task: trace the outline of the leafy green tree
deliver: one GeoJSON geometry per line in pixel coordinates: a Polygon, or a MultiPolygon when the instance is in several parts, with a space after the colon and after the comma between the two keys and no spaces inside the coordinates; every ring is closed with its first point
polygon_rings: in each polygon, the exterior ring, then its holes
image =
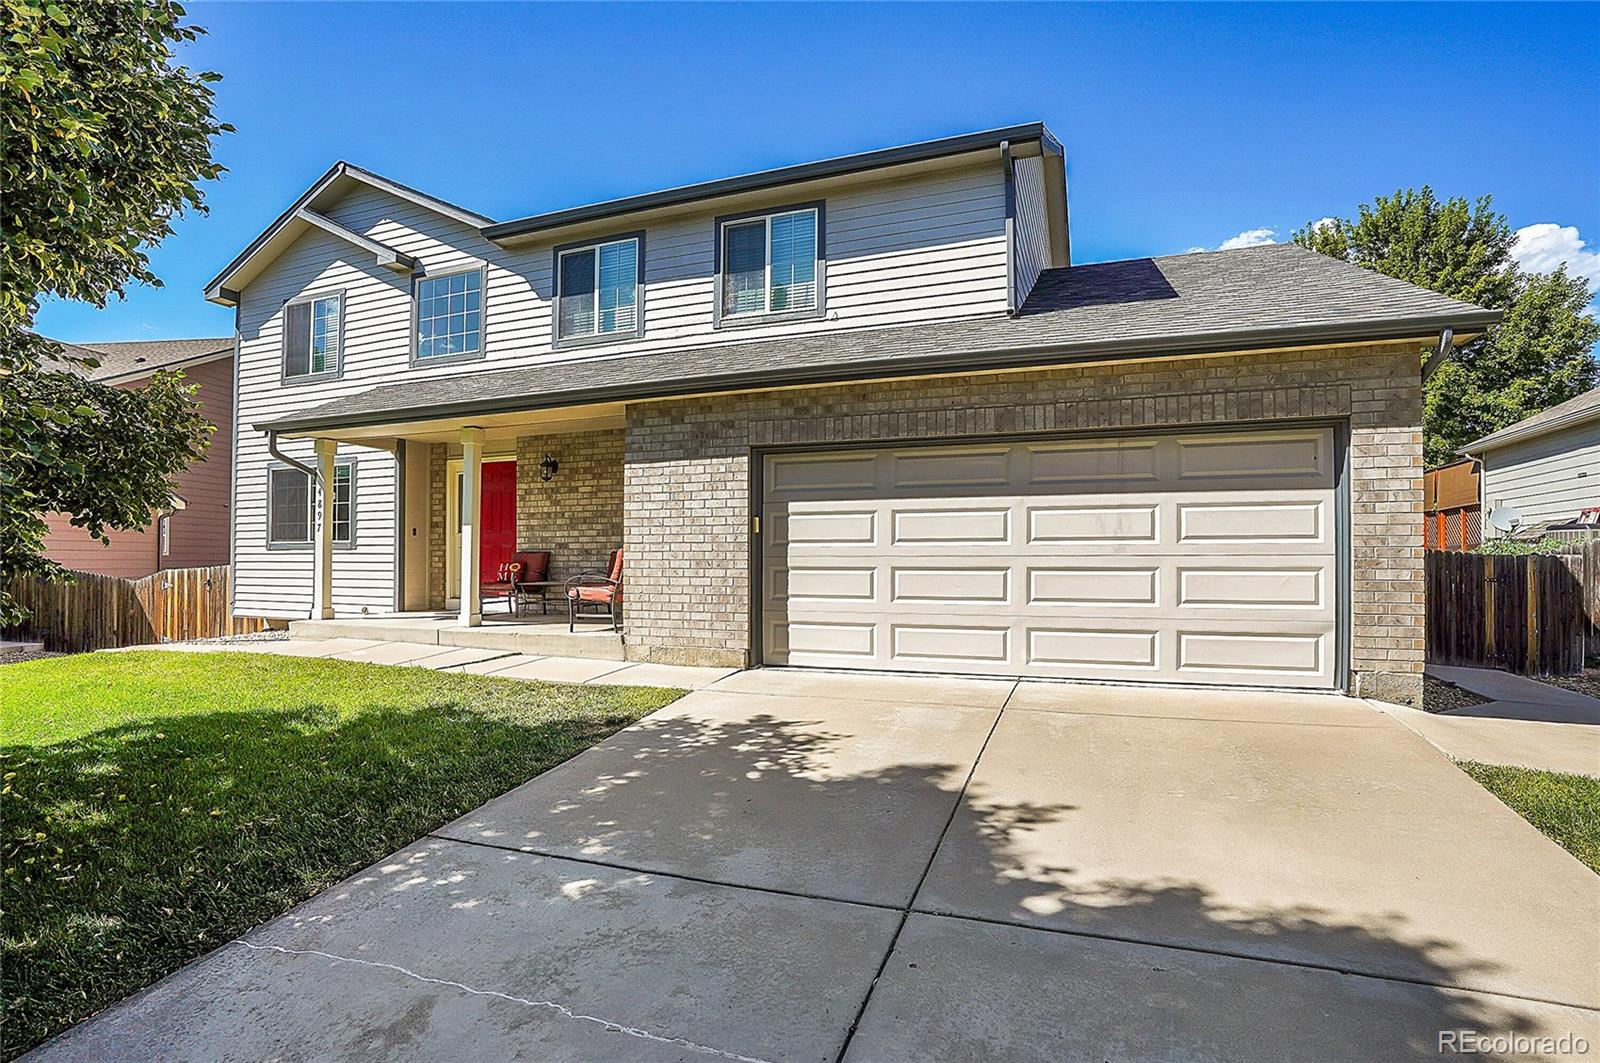
{"type": "Polygon", "coordinates": [[[171,233],[173,221],[186,211],[205,212],[200,184],[222,172],[211,158],[211,138],[232,129],[211,117],[213,73],[195,73],[175,62],[175,48],[202,34],[173,0],[82,0],[60,4],[38,0],[0,0],[0,188],[0,236],[4,266],[0,274],[0,623],[15,623],[23,617],[8,587],[17,574],[61,575],[60,568],[42,557],[45,511],[62,511],[102,542],[114,531],[144,527],[153,512],[171,505],[174,476],[204,452],[212,429],[180,374],[159,374],[144,388],[118,390],[83,378],[95,359],[72,355],[32,330],[41,297],[50,296],[101,305],[132,283],[157,285],[146,250],[171,233]]]}
{"type": "Polygon", "coordinates": [[[1462,197],[1442,201],[1425,185],[1420,192],[1406,189],[1361,205],[1356,219],[1333,218],[1306,225],[1292,237],[1303,246],[1458,299],[1505,311],[1503,321],[1438,367],[1424,387],[1425,460],[1431,467],[1455,460],[1459,446],[1600,385],[1600,364],[1592,357],[1600,326],[1587,310],[1591,295],[1585,282],[1561,269],[1551,274],[1528,274],[1519,270],[1511,254],[1515,238],[1504,216],[1494,211],[1488,195],[1471,204],[1462,197]]]}

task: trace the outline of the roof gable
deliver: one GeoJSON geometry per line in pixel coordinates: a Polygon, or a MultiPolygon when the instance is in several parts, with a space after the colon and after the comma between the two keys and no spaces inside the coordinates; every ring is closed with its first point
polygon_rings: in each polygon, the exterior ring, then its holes
{"type": "Polygon", "coordinates": [[[334,204],[355,186],[371,187],[477,229],[493,223],[490,218],[426,194],[341,160],[322,176],[205,287],[205,299],[230,307],[238,304],[238,292],[311,227],[328,232],[374,254],[379,265],[402,272],[410,271],[416,263],[392,249],[335,223],[323,215],[321,209],[334,204]]]}

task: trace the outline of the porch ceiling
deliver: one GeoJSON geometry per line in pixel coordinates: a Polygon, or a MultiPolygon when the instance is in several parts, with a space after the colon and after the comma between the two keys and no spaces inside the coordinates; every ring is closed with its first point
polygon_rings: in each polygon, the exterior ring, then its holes
{"type": "Polygon", "coordinates": [[[398,439],[422,443],[460,443],[463,428],[476,428],[484,430],[486,443],[504,442],[524,436],[597,430],[624,427],[624,407],[623,403],[605,403],[554,409],[505,413],[463,414],[442,418],[331,429],[281,432],[285,438],[316,437],[374,446],[398,439]]]}

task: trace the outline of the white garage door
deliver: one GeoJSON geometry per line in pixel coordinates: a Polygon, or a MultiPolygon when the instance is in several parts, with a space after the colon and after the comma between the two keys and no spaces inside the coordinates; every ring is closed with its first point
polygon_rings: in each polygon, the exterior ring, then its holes
{"type": "Polygon", "coordinates": [[[1336,578],[1333,431],[1320,429],[768,455],[762,464],[762,624],[763,659],[774,664],[1076,678],[1327,687],[1335,685],[1336,578]]]}

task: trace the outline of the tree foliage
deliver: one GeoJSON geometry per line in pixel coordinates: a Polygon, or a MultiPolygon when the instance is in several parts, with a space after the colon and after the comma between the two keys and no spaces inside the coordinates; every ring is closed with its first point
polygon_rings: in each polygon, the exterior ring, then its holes
{"type": "Polygon", "coordinates": [[[41,298],[49,296],[101,305],[133,283],[160,285],[149,266],[148,249],[172,232],[172,222],[186,211],[205,212],[201,184],[223,170],[211,157],[211,139],[232,128],[212,118],[214,73],[193,72],[175,62],[175,49],[202,34],[173,0],[81,0],[71,3],[0,0],[0,108],[3,268],[0,280],[0,623],[15,623],[21,616],[6,588],[19,573],[60,574],[59,568],[42,557],[45,511],[63,511],[96,538],[146,526],[152,512],[172,505],[173,477],[203,453],[211,430],[181,374],[158,374],[146,388],[119,390],[84,378],[96,362],[37,335],[32,328],[41,298]]]}
{"type": "Polygon", "coordinates": [[[1519,270],[1511,254],[1515,238],[1504,216],[1492,210],[1492,198],[1439,200],[1426,185],[1420,192],[1405,189],[1360,206],[1356,219],[1332,218],[1308,225],[1293,234],[1297,244],[1458,299],[1505,311],[1503,321],[1439,366],[1424,388],[1425,459],[1431,467],[1456,459],[1458,447],[1582,393],[1600,384],[1600,366],[1592,356],[1600,327],[1587,310],[1591,295],[1584,281],[1561,269],[1551,274],[1528,274],[1519,270]]]}

